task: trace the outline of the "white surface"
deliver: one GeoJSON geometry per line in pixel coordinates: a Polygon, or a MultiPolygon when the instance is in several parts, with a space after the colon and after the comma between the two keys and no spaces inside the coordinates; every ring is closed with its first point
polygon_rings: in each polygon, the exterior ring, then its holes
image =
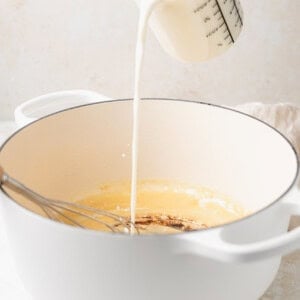
{"type": "MultiPolygon", "coordinates": [[[[2,0],[0,14],[0,118],[12,119],[14,107],[25,100],[50,92],[65,89],[83,88],[102,92],[110,97],[133,97],[133,68],[135,39],[138,11],[133,0],[101,0],[97,1],[75,0],[30,1],[20,0],[2,0]]],[[[242,0],[245,17],[244,30],[236,46],[223,56],[207,63],[197,64],[184,64],[176,61],[163,52],[152,34],[149,35],[142,92],[143,96],[169,97],[207,100],[212,102],[228,104],[258,101],[273,103],[282,101],[299,103],[300,54],[299,23],[300,0],[242,0]]]]}

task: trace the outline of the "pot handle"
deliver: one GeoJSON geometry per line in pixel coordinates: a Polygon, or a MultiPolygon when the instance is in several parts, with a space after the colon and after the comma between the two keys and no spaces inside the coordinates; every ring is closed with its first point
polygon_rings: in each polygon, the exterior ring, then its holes
{"type": "MultiPolygon", "coordinates": [[[[236,244],[225,241],[222,235],[223,228],[209,231],[207,234],[204,233],[203,239],[200,240],[198,234],[185,235],[180,238],[185,240],[176,250],[178,254],[189,254],[198,255],[215,260],[228,263],[245,263],[257,261],[270,258],[276,256],[281,256],[298,249],[300,249],[300,227],[299,227],[291,231],[270,239],[263,241],[255,242],[247,244],[236,244]]],[[[290,215],[300,215],[300,192],[295,187],[295,191],[291,193],[291,197],[282,204],[282,208],[290,215]]]]}
{"type": "Polygon", "coordinates": [[[96,92],[87,90],[68,90],[66,91],[61,91],[43,95],[25,102],[16,108],[14,115],[15,115],[15,122],[19,128],[25,126],[30,123],[38,119],[48,115],[68,108],[101,101],[110,100],[109,98],[96,92]]]}

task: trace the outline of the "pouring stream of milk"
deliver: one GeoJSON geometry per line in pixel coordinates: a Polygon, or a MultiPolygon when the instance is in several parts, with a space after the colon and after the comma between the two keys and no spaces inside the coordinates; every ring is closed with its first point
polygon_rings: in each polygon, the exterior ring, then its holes
{"type": "Polygon", "coordinates": [[[132,148],[131,185],[131,227],[131,233],[134,234],[134,229],[136,209],[137,195],[138,162],[139,146],[139,115],[140,93],[140,84],[142,72],[143,63],[147,32],[149,19],[154,8],[162,0],[141,0],[140,7],[140,15],[138,29],[137,43],[136,47],[135,66],[135,88],[134,92],[133,113],[133,125],[132,144],[132,148]]]}

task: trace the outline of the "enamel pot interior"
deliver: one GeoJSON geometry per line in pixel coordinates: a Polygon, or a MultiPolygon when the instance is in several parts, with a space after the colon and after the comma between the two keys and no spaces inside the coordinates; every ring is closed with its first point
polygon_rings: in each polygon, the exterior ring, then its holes
{"type": "MultiPolygon", "coordinates": [[[[140,154],[139,161],[139,179],[163,179],[178,180],[211,188],[226,194],[243,205],[248,210],[254,213],[272,204],[288,191],[295,181],[297,173],[297,159],[294,150],[284,137],[272,128],[263,123],[243,114],[228,109],[202,103],[162,99],[147,100],[141,102],[140,154]]],[[[41,194],[51,198],[73,201],[97,190],[101,183],[130,179],[132,114],[132,100],[120,100],[109,102],[93,104],[67,110],[42,119],[19,131],[8,140],[0,152],[0,162],[9,174],[41,194]]],[[[29,203],[14,194],[10,196],[27,207],[29,203]]]]}

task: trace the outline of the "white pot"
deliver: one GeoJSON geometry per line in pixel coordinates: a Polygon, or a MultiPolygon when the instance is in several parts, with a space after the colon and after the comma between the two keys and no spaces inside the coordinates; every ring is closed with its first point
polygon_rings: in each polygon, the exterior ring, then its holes
{"type": "MultiPolygon", "coordinates": [[[[54,300],[180,299],[237,300],[257,299],[268,287],[276,274],[283,254],[300,248],[300,229],[287,233],[288,224],[291,214],[300,214],[300,195],[294,186],[298,173],[298,161],[293,147],[281,134],[261,121],[229,109],[203,103],[163,99],[142,101],[140,165],[139,174],[141,178],[166,178],[200,184],[220,191],[233,197],[253,213],[247,218],[224,226],[196,232],[167,236],[125,236],[85,230],[54,222],[35,214],[12,200],[23,201],[15,195],[8,196],[5,191],[1,190],[0,210],[4,219],[11,248],[19,273],[27,289],[35,299],[54,300]]],[[[93,192],[101,183],[130,178],[130,151],[132,112],[132,101],[118,100],[101,103],[94,103],[53,114],[32,123],[10,137],[0,151],[0,162],[9,174],[45,196],[67,200],[93,192]]]]}

